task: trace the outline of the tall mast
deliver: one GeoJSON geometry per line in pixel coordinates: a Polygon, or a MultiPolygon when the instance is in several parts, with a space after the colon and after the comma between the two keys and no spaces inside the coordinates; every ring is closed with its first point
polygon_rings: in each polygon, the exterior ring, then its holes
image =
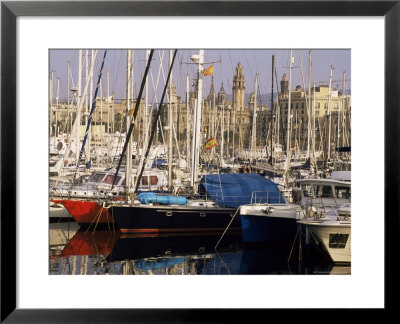
{"type": "Polygon", "coordinates": [[[227,125],[227,145],[226,156],[228,159],[229,155],[229,148],[230,132],[230,119],[231,113],[228,109],[227,118],[228,118],[227,125]]]}
{"type": "Polygon", "coordinates": [[[53,85],[54,73],[52,70],[51,73],[49,91],[49,95],[50,111],[50,115],[51,117],[49,123],[50,121],[50,136],[52,133],[52,129],[53,111],[53,85]]]}
{"type": "MultiPolygon", "coordinates": [[[[102,74],[103,69],[106,56],[107,50],[105,50],[99,74],[95,92],[92,101],[91,106],[90,113],[88,117],[88,121],[86,125],[86,129],[83,140],[81,148],[77,162],[76,169],[74,174],[72,186],[75,184],[76,177],[79,167],[79,162],[81,161],[86,142],[87,141],[91,125],[92,118],[94,110],[96,106],[96,99],[102,74]]],[[[95,59],[96,53],[97,55],[97,49],[94,53],[94,56],[91,63],[90,73],[90,77],[92,76],[95,59]]],[[[85,96],[87,92],[88,83],[90,82],[86,82],[85,91],[85,96]]]]}
{"type": "Polygon", "coordinates": [[[312,64],[311,59],[311,50],[309,50],[309,61],[308,85],[308,98],[309,96],[307,111],[308,120],[307,133],[307,158],[311,157],[310,156],[310,151],[311,123],[311,68],[312,64]]]}
{"type": "Polygon", "coordinates": [[[197,193],[196,183],[197,183],[199,163],[200,151],[200,131],[202,111],[202,79],[204,56],[204,50],[199,50],[199,55],[192,55],[191,59],[198,64],[197,94],[197,102],[195,106],[194,118],[193,123],[193,139],[194,147],[192,153],[192,162],[191,183],[192,189],[194,193],[197,193]]]}
{"type": "Polygon", "coordinates": [[[109,96],[109,85],[110,75],[110,71],[107,71],[107,132],[109,135],[110,131],[110,113],[109,96]]]}
{"type": "MultiPolygon", "coordinates": [[[[85,57],[86,67],[85,82],[89,82],[90,86],[89,89],[89,93],[86,94],[85,99],[85,124],[86,126],[88,122],[89,108],[89,96],[91,99],[92,91],[92,84],[91,79],[89,76],[89,51],[87,48],[85,57]],[[89,95],[90,92],[90,97],[89,95]]],[[[88,137],[88,145],[85,147],[86,151],[85,153],[87,161],[90,160],[90,134],[88,137]]]]}
{"type": "MultiPolygon", "coordinates": [[[[126,81],[126,131],[128,132],[131,122],[130,106],[131,96],[130,92],[131,70],[131,51],[129,48],[127,51],[127,74],[126,81]]],[[[126,163],[125,176],[126,194],[129,195],[131,186],[131,182],[132,160],[132,151],[131,153],[132,145],[132,136],[126,139],[128,143],[126,151],[126,163]]]]}
{"type": "MultiPolygon", "coordinates": [[[[342,87],[342,100],[339,100],[339,104],[338,121],[338,130],[337,145],[338,147],[342,146],[340,144],[340,138],[343,136],[340,136],[340,124],[341,124],[343,119],[342,117],[342,109],[344,114],[344,99],[343,101],[345,94],[345,72],[343,72],[342,87]],[[343,105],[343,109],[340,108],[342,108],[343,105]]],[[[343,128],[342,133],[344,133],[344,129],[343,128]]],[[[342,141],[343,143],[343,140],[342,141]]]]}
{"type": "MultiPolygon", "coordinates": [[[[142,155],[143,155],[145,147],[145,146],[147,143],[149,135],[149,120],[148,101],[148,92],[149,94],[148,87],[148,83],[146,79],[145,90],[145,94],[144,113],[144,121],[143,134],[144,132],[143,140],[142,155]]],[[[150,51],[148,50],[146,50],[146,64],[147,64],[149,56],[150,51]]]]}
{"type": "MultiPolygon", "coordinates": [[[[82,96],[81,88],[82,80],[82,50],[79,50],[78,59],[78,102],[77,106],[81,106],[82,96]]],[[[80,112],[78,115],[78,109],[77,107],[76,120],[78,121],[76,129],[76,161],[77,161],[79,154],[79,150],[80,130],[81,119],[80,112]]]]}
{"type": "Polygon", "coordinates": [[[68,61],[67,64],[67,106],[69,110],[70,98],[70,61],[68,61]]]}
{"type": "Polygon", "coordinates": [[[272,55],[272,71],[271,94],[271,103],[270,126],[270,139],[271,143],[270,148],[270,154],[269,161],[271,164],[272,166],[273,160],[273,156],[272,158],[273,150],[273,141],[274,143],[272,136],[273,118],[274,112],[274,72],[275,64],[274,55],[272,55]]]}
{"type": "Polygon", "coordinates": [[[330,76],[328,98],[328,149],[327,147],[328,152],[327,156],[328,160],[330,159],[331,149],[331,97],[332,77],[332,73],[334,68],[332,65],[330,68],[330,76]]]}
{"type": "MultiPolygon", "coordinates": [[[[172,142],[173,138],[172,127],[173,122],[172,109],[172,68],[171,71],[171,75],[170,77],[171,79],[169,83],[169,105],[168,113],[169,125],[168,132],[169,130],[168,136],[169,134],[168,141],[168,191],[172,191],[172,142]]],[[[169,50],[169,63],[170,69],[172,65],[173,51],[173,50],[169,50]]]]}
{"type": "Polygon", "coordinates": [[[189,111],[189,102],[190,98],[189,87],[189,75],[187,75],[186,78],[186,103],[187,117],[186,136],[186,160],[187,169],[189,168],[190,162],[189,164],[190,158],[190,142],[189,138],[190,134],[189,117],[190,116],[189,111]]]}
{"type": "Polygon", "coordinates": [[[289,170],[291,154],[291,144],[290,146],[291,140],[291,87],[292,69],[293,59],[292,54],[292,50],[290,50],[289,65],[289,73],[288,94],[288,106],[287,125],[287,129],[286,148],[287,154],[286,158],[285,171],[289,170]]]}
{"type": "Polygon", "coordinates": [[[251,156],[250,160],[253,161],[254,159],[254,152],[256,145],[256,130],[257,106],[257,90],[258,74],[256,74],[255,82],[254,87],[255,87],[254,98],[253,116],[252,127],[251,146],[251,156]]]}
{"type": "Polygon", "coordinates": [[[221,125],[221,141],[220,156],[221,162],[223,161],[224,145],[224,104],[222,107],[221,125]]]}
{"type": "Polygon", "coordinates": [[[315,107],[316,85],[314,82],[313,91],[313,97],[312,114],[312,155],[314,159],[315,157],[315,118],[316,120],[315,111],[315,107]]]}
{"type": "Polygon", "coordinates": [[[58,136],[58,118],[57,113],[59,102],[59,95],[60,81],[60,77],[57,77],[57,85],[56,98],[55,117],[56,121],[55,126],[55,135],[58,136]]]}

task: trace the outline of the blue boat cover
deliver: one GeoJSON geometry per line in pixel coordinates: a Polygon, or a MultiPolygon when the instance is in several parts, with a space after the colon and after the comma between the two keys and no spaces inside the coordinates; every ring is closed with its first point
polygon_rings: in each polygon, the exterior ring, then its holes
{"type": "Polygon", "coordinates": [[[237,208],[241,205],[253,203],[286,203],[276,184],[262,176],[258,174],[250,173],[242,173],[240,174],[215,174],[203,175],[200,186],[200,192],[206,191],[208,194],[219,206],[224,207],[237,208]]]}
{"type": "Polygon", "coordinates": [[[138,200],[142,203],[146,204],[153,203],[170,204],[174,204],[183,205],[187,203],[187,201],[186,197],[179,196],[165,195],[158,195],[153,192],[143,192],[138,195],[138,200]]]}

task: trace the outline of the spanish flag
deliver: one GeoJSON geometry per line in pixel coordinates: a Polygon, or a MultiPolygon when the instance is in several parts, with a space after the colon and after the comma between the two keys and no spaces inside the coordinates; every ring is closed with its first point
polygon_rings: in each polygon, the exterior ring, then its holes
{"type": "Polygon", "coordinates": [[[205,69],[204,70],[203,72],[204,76],[214,75],[213,74],[213,65],[210,66],[205,69]]]}
{"type": "Polygon", "coordinates": [[[210,149],[216,146],[217,146],[216,139],[213,137],[211,138],[206,142],[204,147],[206,148],[204,149],[210,149]]]}

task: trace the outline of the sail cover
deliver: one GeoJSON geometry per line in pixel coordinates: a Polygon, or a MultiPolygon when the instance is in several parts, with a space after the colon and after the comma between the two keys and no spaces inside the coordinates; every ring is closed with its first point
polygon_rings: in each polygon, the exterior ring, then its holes
{"type": "Polygon", "coordinates": [[[200,186],[200,193],[207,193],[219,206],[224,207],[237,208],[241,205],[253,203],[286,203],[276,184],[262,176],[258,174],[248,173],[244,173],[240,174],[215,174],[203,175],[200,186]]]}

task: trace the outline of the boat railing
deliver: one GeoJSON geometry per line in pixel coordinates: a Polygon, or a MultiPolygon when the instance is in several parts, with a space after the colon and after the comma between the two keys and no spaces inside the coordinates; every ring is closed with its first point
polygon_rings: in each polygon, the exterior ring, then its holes
{"type": "Polygon", "coordinates": [[[338,203],[336,199],[334,199],[334,204],[328,203],[320,197],[318,198],[312,198],[304,204],[301,205],[301,211],[305,220],[318,220],[325,219],[327,215],[330,217],[335,217],[339,221],[348,221],[350,216],[348,214],[342,215],[339,212],[339,207],[338,203]]]}
{"type": "Polygon", "coordinates": [[[286,202],[282,195],[281,196],[280,192],[274,191],[253,191],[251,197],[250,203],[253,204],[263,204],[268,203],[285,204],[286,202]]]}
{"type": "MultiPolygon", "coordinates": [[[[63,198],[72,197],[78,197],[85,198],[83,197],[92,198],[99,198],[104,197],[104,198],[108,196],[110,192],[110,186],[107,185],[95,186],[92,184],[86,183],[82,183],[72,187],[71,183],[62,183],[57,185],[51,185],[50,190],[50,195],[59,197],[63,198]]],[[[114,186],[114,187],[111,193],[114,196],[123,194],[125,191],[125,186],[114,186]]]]}

